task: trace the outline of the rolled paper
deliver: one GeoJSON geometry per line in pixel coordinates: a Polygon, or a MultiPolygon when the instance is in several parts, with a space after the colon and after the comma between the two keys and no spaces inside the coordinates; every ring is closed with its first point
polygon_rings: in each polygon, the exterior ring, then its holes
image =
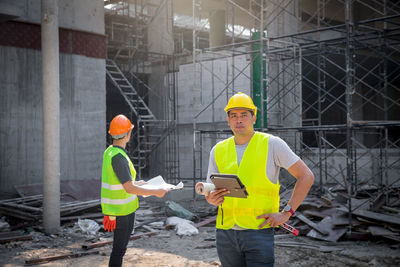
{"type": "Polygon", "coordinates": [[[195,187],[195,190],[197,194],[201,195],[205,195],[214,190],[215,189],[215,185],[211,183],[208,183],[198,182],[195,187]]]}

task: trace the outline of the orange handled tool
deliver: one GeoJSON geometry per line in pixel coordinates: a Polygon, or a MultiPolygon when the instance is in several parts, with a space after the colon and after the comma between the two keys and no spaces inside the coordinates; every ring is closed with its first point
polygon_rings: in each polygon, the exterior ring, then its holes
{"type": "Polygon", "coordinates": [[[298,236],[299,232],[299,230],[293,227],[286,223],[285,223],[280,226],[292,233],[293,235],[298,236]]]}

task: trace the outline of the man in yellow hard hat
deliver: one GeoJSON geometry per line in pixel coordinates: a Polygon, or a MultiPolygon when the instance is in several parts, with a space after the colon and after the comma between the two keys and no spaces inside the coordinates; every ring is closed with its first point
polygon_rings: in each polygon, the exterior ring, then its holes
{"type": "Polygon", "coordinates": [[[207,179],[210,183],[210,175],[214,173],[236,174],[245,186],[248,193],[247,199],[241,198],[223,197],[229,192],[225,189],[215,190],[206,196],[207,202],[218,207],[216,241],[218,255],[223,267],[259,267],[274,266],[274,228],[286,222],[294,213],[306,196],[314,180],[313,174],[303,161],[293,152],[283,140],[278,137],[268,134],[254,131],[254,125],[256,121],[257,109],[249,96],[243,93],[237,93],[231,97],[225,109],[228,123],[234,135],[216,144],[211,151],[207,179]],[[297,179],[293,194],[284,210],[279,211],[279,171],[281,167],[287,169],[289,173],[297,179]]]}
{"type": "Polygon", "coordinates": [[[114,231],[114,236],[112,252],[110,256],[109,266],[121,266],[134,225],[135,217],[135,212],[139,206],[137,195],[154,195],[161,198],[166,194],[167,190],[163,189],[145,189],[138,186],[144,181],[135,182],[136,176],[136,171],[125,149],[130,139],[134,126],[126,116],[120,114],[113,118],[110,124],[109,134],[113,137],[113,144],[106,149],[103,156],[101,195],[101,205],[104,216],[103,222],[105,231],[114,231]]]}

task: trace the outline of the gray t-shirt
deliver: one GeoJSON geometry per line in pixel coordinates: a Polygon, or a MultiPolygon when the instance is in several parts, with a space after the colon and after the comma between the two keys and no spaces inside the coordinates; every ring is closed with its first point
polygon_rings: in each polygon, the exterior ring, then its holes
{"type": "MultiPolygon", "coordinates": [[[[268,143],[268,154],[266,170],[267,177],[269,178],[272,183],[276,184],[278,180],[279,176],[279,172],[281,167],[287,169],[289,168],[300,159],[289,147],[285,141],[280,138],[276,136],[270,136],[268,143]]],[[[211,183],[210,179],[210,175],[214,173],[219,173],[219,171],[215,159],[215,145],[210,152],[209,164],[207,178],[207,182],[211,183]]],[[[239,166],[245,150],[246,150],[248,143],[243,145],[236,145],[236,149],[238,162],[238,166],[239,166]]]]}

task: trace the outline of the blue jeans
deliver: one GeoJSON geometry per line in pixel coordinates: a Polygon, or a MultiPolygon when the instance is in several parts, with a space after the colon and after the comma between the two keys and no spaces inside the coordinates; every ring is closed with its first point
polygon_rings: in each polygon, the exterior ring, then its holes
{"type": "Polygon", "coordinates": [[[217,229],[216,234],[216,243],[218,256],[223,267],[274,267],[274,232],[273,228],[265,228],[267,229],[255,230],[225,230],[217,229]]]}

